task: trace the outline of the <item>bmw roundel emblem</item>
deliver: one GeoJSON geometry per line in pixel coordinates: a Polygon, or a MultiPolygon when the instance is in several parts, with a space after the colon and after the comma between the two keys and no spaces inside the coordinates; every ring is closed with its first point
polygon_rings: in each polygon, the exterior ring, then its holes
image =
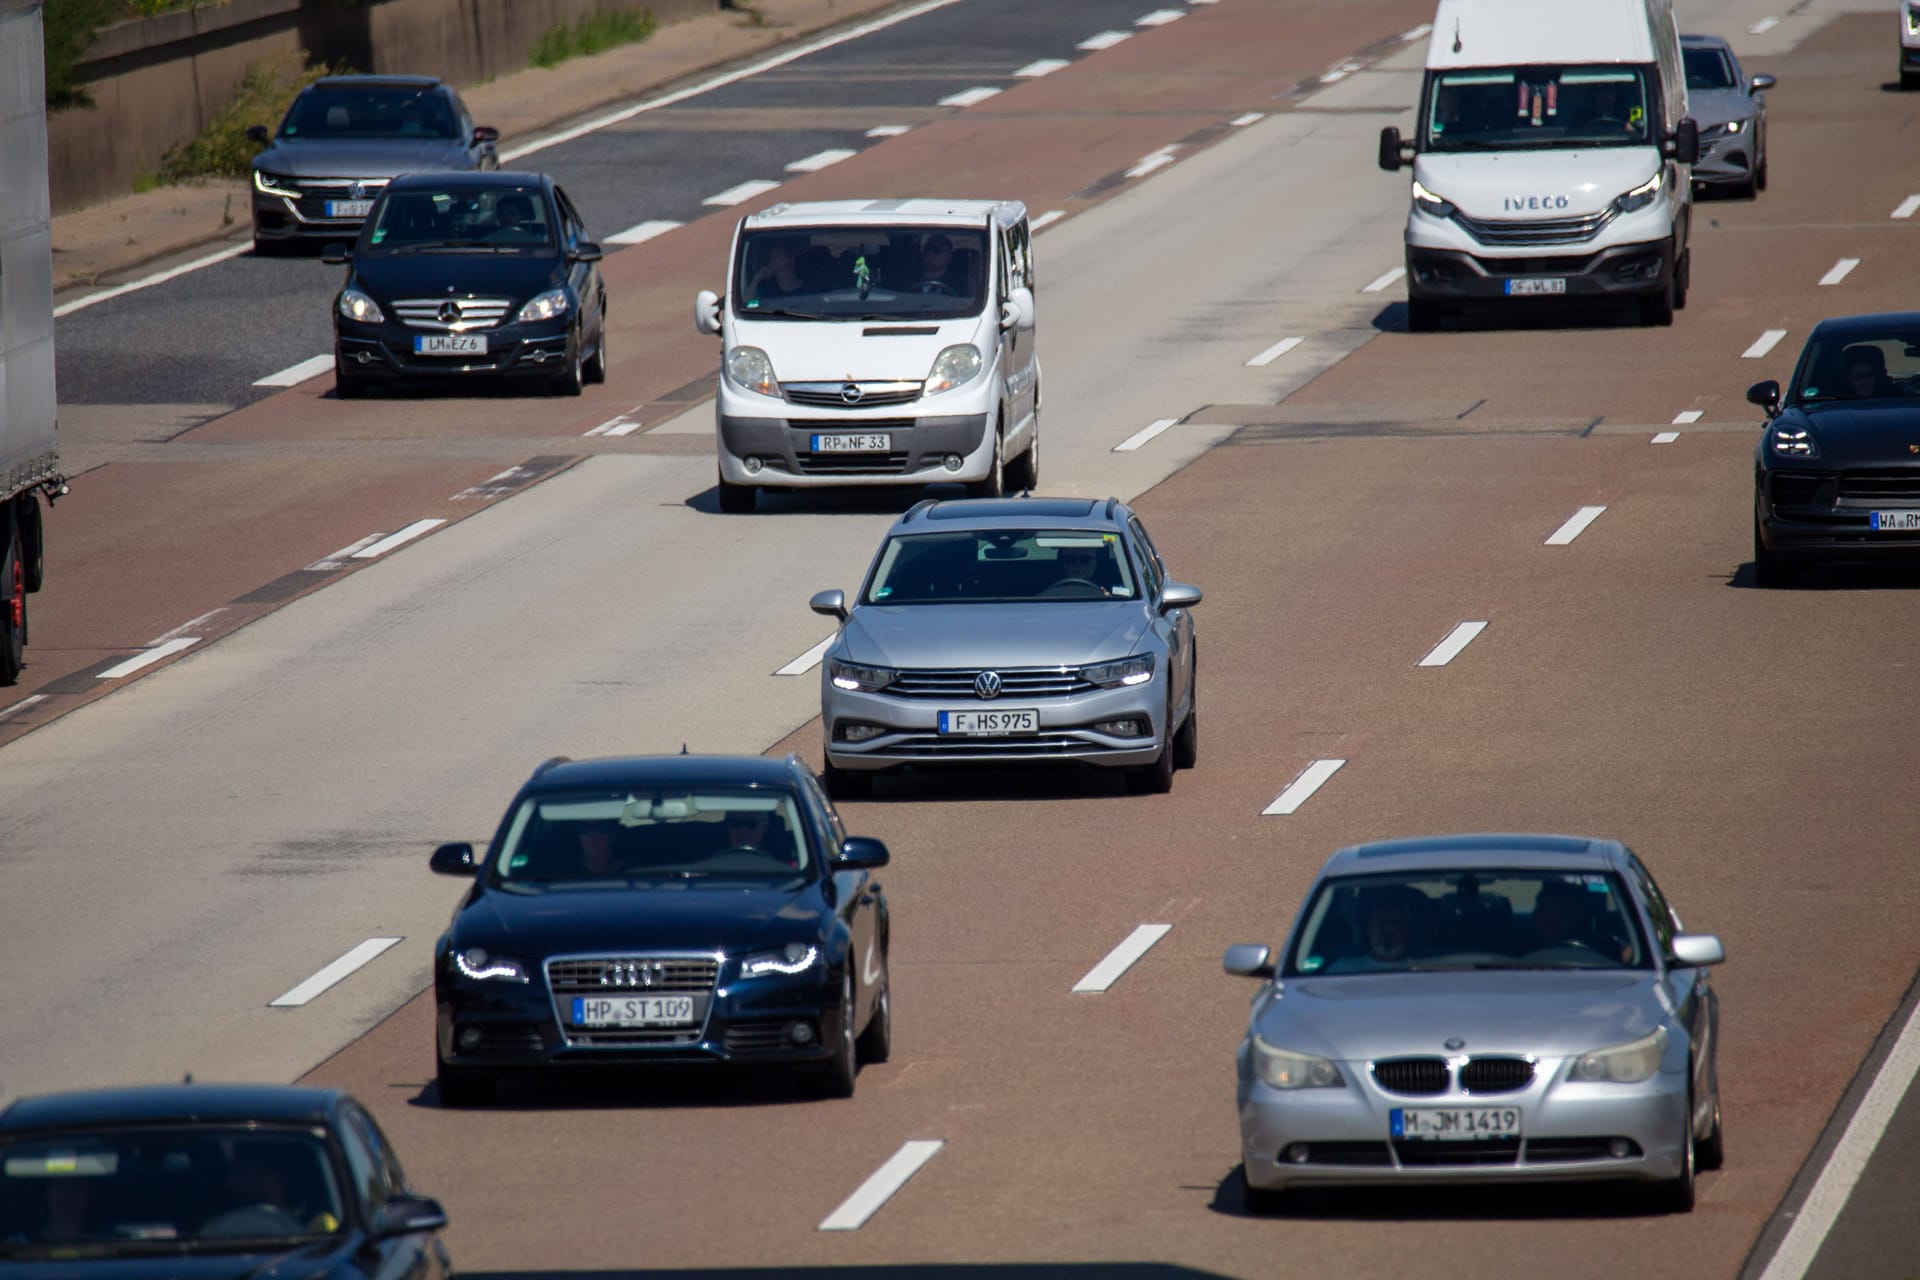
{"type": "Polygon", "coordinates": [[[990,700],[998,697],[1002,690],[1002,678],[997,671],[988,670],[980,673],[974,681],[974,690],[977,697],[983,700],[990,700]]]}
{"type": "Polygon", "coordinates": [[[1457,1037],[1448,1038],[1444,1043],[1444,1048],[1450,1051],[1457,1051],[1465,1048],[1465,1041],[1457,1037]]]}
{"type": "Polygon", "coordinates": [[[844,404],[853,405],[860,403],[864,397],[864,391],[856,382],[846,382],[841,388],[839,394],[844,404]]]}

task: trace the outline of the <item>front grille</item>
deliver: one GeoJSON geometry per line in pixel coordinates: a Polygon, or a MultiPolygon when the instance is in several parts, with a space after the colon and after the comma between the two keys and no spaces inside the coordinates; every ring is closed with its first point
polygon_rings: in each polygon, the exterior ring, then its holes
{"type": "Polygon", "coordinates": [[[1920,501],[1920,470],[1885,469],[1842,472],[1838,479],[1838,494],[1840,499],[1872,502],[1885,501],[1913,502],[1920,501]]]}
{"type": "Polygon", "coordinates": [[[1579,217],[1523,220],[1480,220],[1456,210],[1454,220],[1480,243],[1499,246],[1521,246],[1580,243],[1593,239],[1614,217],[1616,211],[1611,206],[1598,213],[1579,217]]]}
{"type": "Polygon", "coordinates": [[[1408,1095],[1430,1095],[1445,1092],[1448,1086],[1449,1068],[1445,1059],[1434,1057],[1383,1059],[1372,1064],[1372,1071],[1377,1084],[1387,1092],[1408,1095]]]}
{"type": "Polygon", "coordinates": [[[724,1037],[725,1051],[732,1055],[748,1055],[790,1051],[794,1046],[788,1034],[790,1020],[768,1020],[736,1023],[728,1027],[724,1037]]]}
{"type": "Polygon", "coordinates": [[[1503,258],[1475,257],[1474,261],[1484,274],[1494,278],[1537,276],[1560,277],[1576,277],[1586,274],[1592,259],[1591,255],[1575,256],[1552,256],[1503,258]]]}
{"type": "Polygon", "coordinates": [[[1615,1157],[1608,1150],[1609,1143],[1618,1139],[1608,1137],[1573,1137],[1569,1138],[1543,1138],[1527,1139],[1525,1146],[1526,1163],[1550,1163],[1637,1158],[1642,1152],[1638,1144],[1627,1139],[1628,1149],[1624,1156],[1615,1157]]]}
{"type": "Polygon", "coordinates": [[[1772,504],[1777,508],[1811,508],[1819,505],[1819,497],[1822,481],[1819,476],[1782,473],[1775,473],[1771,479],[1772,504]]]}
{"type": "Polygon", "coordinates": [[[580,1029],[569,1027],[564,1030],[569,1045],[584,1047],[625,1047],[665,1045],[670,1046],[697,1043],[701,1037],[701,1027],[697,1024],[691,1027],[580,1029]]]}
{"type": "MultiPolygon", "coordinates": [[[[1001,680],[1001,692],[995,701],[1011,705],[1020,700],[1066,697],[1090,691],[1097,686],[1083,678],[1078,668],[1068,667],[995,669],[1001,680]]],[[[885,692],[894,697],[947,701],[976,701],[975,683],[983,668],[961,669],[902,669],[885,692]]]]}
{"type": "Polygon", "coordinates": [[[1394,1149],[1402,1167],[1488,1165],[1512,1165],[1517,1163],[1521,1144],[1518,1138],[1455,1140],[1393,1140],[1394,1149]]]}
{"type": "Polygon", "coordinates": [[[395,300],[391,307],[398,319],[412,328],[442,332],[463,332],[494,327],[500,323],[512,307],[512,300],[504,298],[445,297],[435,298],[395,300]],[[441,308],[451,305],[458,312],[453,319],[441,319],[441,308]]]}
{"type": "Polygon", "coordinates": [[[554,996],[589,995],[599,996],[630,990],[654,994],[711,992],[719,972],[719,958],[711,955],[608,954],[548,960],[547,978],[554,996]],[[645,966],[654,980],[650,983],[626,981],[625,976],[635,966],[645,966]]]}
{"type": "Polygon", "coordinates": [[[1096,755],[1114,749],[1057,731],[1044,731],[1035,735],[1003,737],[961,737],[930,734],[907,737],[884,747],[886,757],[916,757],[932,759],[960,757],[1096,755]]]}
{"type": "Polygon", "coordinates": [[[293,187],[307,197],[331,199],[373,199],[379,196],[390,180],[384,177],[354,178],[350,177],[298,177],[290,179],[282,179],[276,185],[293,187]],[[361,194],[355,195],[352,189],[357,186],[361,194]]]}
{"type": "Polygon", "coordinates": [[[835,408],[856,408],[881,407],[910,403],[919,398],[922,388],[920,382],[854,382],[850,383],[783,383],[782,389],[788,402],[796,405],[835,408]],[[858,388],[859,394],[851,399],[846,398],[847,387],[858,388]]]}
{"type": "Polygon", "coordinates": [[[796,469],[801,475],[871,475],[901,474],[907,470],[910,455],[902,450],[880,454],[856,454],[834,453],[813,454],[801,453],[795,455],[796,469]]]}
{"type": "Polygon", "coordinates": [[[1524,1089],[1531,1083],[1534,1073],[1534,1064],[1526,1059],[1494,1057],[1473,1058],[1460,1071],[1461,1088],[1468,1093],[1488,1094],[1517,1092],[1524,1089]]]}

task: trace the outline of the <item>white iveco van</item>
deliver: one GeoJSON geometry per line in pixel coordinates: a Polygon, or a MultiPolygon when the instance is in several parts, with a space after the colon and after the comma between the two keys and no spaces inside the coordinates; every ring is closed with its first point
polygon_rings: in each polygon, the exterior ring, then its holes
{"type": "Polygon", "coordinates": [[[964,482],[975,497],[1034,487],[1038,477],[1040,371],[1035,352],[1034,274],[1026,210],[1017,202],[905,199],[780,204],[743,219],[736,230],[726,297],[702,290],[696,301],[696,326],[724,341],[716,411],[720,505],[727,512],[751,512],[760,488],[964,482]]]}
{"type": "Polygon", "coordinates": [[[1389,127],[1380,138],[1379,164],[1387,170],[1413,165],[1412,204],[1405,234],[1409,329],[1432,331],[1446,311],[1513,298],[1636,298],[1643,324],[1665,325],[1685,302],[1689,276],[1690,168],[1698,154],[1698,129],[1688,116],[1685,77],[1670,0],[1439,0],[1429,47],[1418,118],[1411,140],[1389,127]]]}

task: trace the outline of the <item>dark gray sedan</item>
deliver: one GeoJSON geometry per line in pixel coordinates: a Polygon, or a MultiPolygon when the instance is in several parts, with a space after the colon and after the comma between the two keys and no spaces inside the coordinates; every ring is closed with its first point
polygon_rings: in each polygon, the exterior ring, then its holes
{"type": "Polygon", "coordinates": [[[1546,835],[1463,835],[1389,841],[1342,849],[1325,864],[1277,958],[1264,945],[1233,946],[1224,958],[1227,972],[1266,979],[1238,1052],[1238,1102],[1248,1209],[1281,1208],[1286,1189],[1312,1185],[1612,1179],[1645,1183],[1671,1211],[1693,1208],[1696,1170],[1717,1168],[1723,1155],[1716,1067],[1718,1007],[1708,970],[1725,956],[1716,936],[1687,933],[1643,862],[1619,842],[1546,835]]]}
{"type": "Polygon", "coordinates": [[[291,241],[350,241],[356,234],[389,179],[404,172],[489,170],[497,168],[497,129],[477,125],[455,89],[432,77],[382,76],[339,76],[320,79],[297,96],[272,138],[263,124],[250,127],[247,134],[265,147],[252,162],[254,251],[264,254],[291,241]]]}
{"type": "Polygon", "coordinates": [[[1736,195],[1752,196],[1768,186],[1765,91],[1777,84],[1773,75],[1747,75],[1726,39],[1707,35],[1682,35],[1681,40],[1691,115],[1699,128],[1699,158],[1691,169],[1696,186],[1725,189],[1736,195]]]}

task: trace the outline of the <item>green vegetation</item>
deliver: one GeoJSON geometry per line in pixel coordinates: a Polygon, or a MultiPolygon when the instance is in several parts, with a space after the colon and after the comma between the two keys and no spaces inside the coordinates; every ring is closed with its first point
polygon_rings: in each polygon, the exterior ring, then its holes
{"type": "Polygon", "coordinates": [[[307,67],[298,53],[290,53],[249,66],[236,93],[197,137],[164,153],[156,177],[164,184],[216,177],[246,177],[259,146],[244,134],[248,125],[263,124],[270,128],[278,122],[300,90],[329,71],[323,67],[307,67]]]}
{"type": "Polygon", "coordinates": [[[550,68],[570,58],[594,54],[619,46],[645,40],[656,28],[655,18],[648,10],[601,9],[574,24],[557,23],[540,36],[529,52],[530,64],[537,67],[550,68]]]}

